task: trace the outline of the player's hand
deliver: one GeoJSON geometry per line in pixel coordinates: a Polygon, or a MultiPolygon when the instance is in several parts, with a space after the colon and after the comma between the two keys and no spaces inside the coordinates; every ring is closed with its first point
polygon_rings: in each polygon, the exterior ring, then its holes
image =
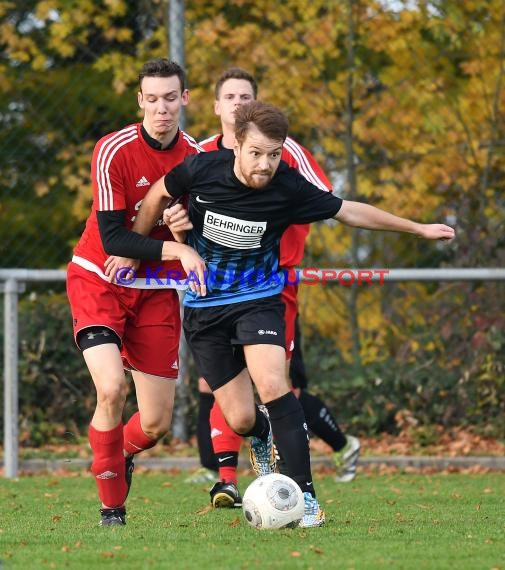
{"type": "Polygon", "coordinates": [[[455,230],[451,227],[444,224],[420,224],[420,236],[426,239],[437,240],[452,240],[455,236],[455,230]]]}
{"type": "Polygon", "coordinates": [[[116,256],[109,256],[104,263],[104,272],[107,277],[108,282],[112,283],[115,282],[121,284],[130,283],[135,280],[135,272],[138,268],[140,264],[140,260],[116,256]]]}
{"type": "Polygon", "coordinates": [[[185,240],[186,232],[194,228],[189,218],[188,212],[182,204],[178,203],[165,209],[163,213],[163,221],[168,226],[176,241],[183,243],[185,240]]]}
{"type": "Polygon", "coordinates": [[[181,263],[188,277],[187,278],[188,288],[202,297],[207,295],[206,280],[206,266],[204,261],[194,249],[188,246],[182,246],[184,249],[179,257],[181,263]]]}

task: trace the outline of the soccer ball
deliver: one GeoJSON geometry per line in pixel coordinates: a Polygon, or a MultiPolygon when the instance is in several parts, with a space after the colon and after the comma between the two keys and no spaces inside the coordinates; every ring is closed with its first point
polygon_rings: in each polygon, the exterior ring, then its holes
{"type": "Polygon", "coordinates": [[[304,514],[304,496],[298,484],[293,479],[281,474],[274,473],[256,478],[247,488],[244,494],[242,508],[246,521],[252,526],[259,529],[275,529],[296,527],[304,514]]]}

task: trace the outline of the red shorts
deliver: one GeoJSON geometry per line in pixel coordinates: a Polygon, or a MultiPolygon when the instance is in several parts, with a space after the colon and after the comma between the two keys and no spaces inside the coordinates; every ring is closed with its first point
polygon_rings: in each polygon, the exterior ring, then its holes
{"type": "Polygon", "coordinates": [[[295,323],[297,312],[297,284],[286,284],[281,294],[281,299],[284,303],[285,307],[285,339],[286,359],[290,361],[294,347],[295,329],[295,323]]]}
{"type": "Polygon", "coordinates": [[[118,335],[122,342],[121,353],[125,368],[138,370],[148,374],[169,378],[178,378],[178,357],[180,330],[180,309],[177,291],[173,289],[136,289],[108,283],[97,275],[71,262],[68,266],[67,277],[67,293],[72,311],[74,339],[81,330],[91,326],[104,326],[111,329],[118,335]]]}

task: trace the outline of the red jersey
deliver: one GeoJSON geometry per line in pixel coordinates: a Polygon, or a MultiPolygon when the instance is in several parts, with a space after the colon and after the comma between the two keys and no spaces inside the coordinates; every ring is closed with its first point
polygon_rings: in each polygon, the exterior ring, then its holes
{"type": "MultiPolygon", "coordinates": [[[[141,123],[139,123],[126,126],[122,130],[108,134],[96,143],[92,157],[91,172],[93,195],[92,211],[87,221],[85,229],[74,250],[74,262],[104,278],[104,263],[108,256],[103,247],[99,231],[96,212],[103,211],[126,210],[125,227],[131,229],[142,201],[151,185],[184,160],[186,156],[198,153],[202,150],[198,143],[184,131],[180,130],[176,142],[167,149],[156,149],[145,140],[141,132],[141,123]]],[[[137,272],[137,276],[145,276],[145,265],[161,267],[160,275],[164,274],[165,270],[183,271],[179,261],[154,261],[143,260],[137,272]]],[[[173,240],[173,236],[165,224],[160,219],[149,235],[153,238],[165,241],[173,240]]]]}
{"type": "MultiPolygon", "coordinates": [[[[290,166],[297,169],[307,180],[324,191],[332,191],[332,186],[323,171],[309,151],[290,137],[287,137],[283,146],[281,158],[290,166]]],[[[280,265],[285,268],[292,268],[299,264],[303,257],[305,240],[309,232],[310,226],[308,223],[303,225],[293,225],[288,227],[281,238],[280,251],[280,265]]],[[[212,151],[219,150],[223,148],[220,144],[223,135],[219,134],[211,137],[200,142],[200,146],[206,151],[212,151]]]]}

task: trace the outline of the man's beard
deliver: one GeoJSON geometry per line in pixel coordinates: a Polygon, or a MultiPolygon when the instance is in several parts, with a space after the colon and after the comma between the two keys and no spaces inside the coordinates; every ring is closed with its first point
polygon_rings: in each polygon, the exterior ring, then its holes
{"type": "Polygon", "coordinates": [[[254,172],[250,174],[243,174],[247,186],[256,189],[260,189],[264,188],[269,184],[273,177],[271,171],[266,172],[254,172]],[[259,174],[263,175],[260,181],[253,176],[259,174]]]}

